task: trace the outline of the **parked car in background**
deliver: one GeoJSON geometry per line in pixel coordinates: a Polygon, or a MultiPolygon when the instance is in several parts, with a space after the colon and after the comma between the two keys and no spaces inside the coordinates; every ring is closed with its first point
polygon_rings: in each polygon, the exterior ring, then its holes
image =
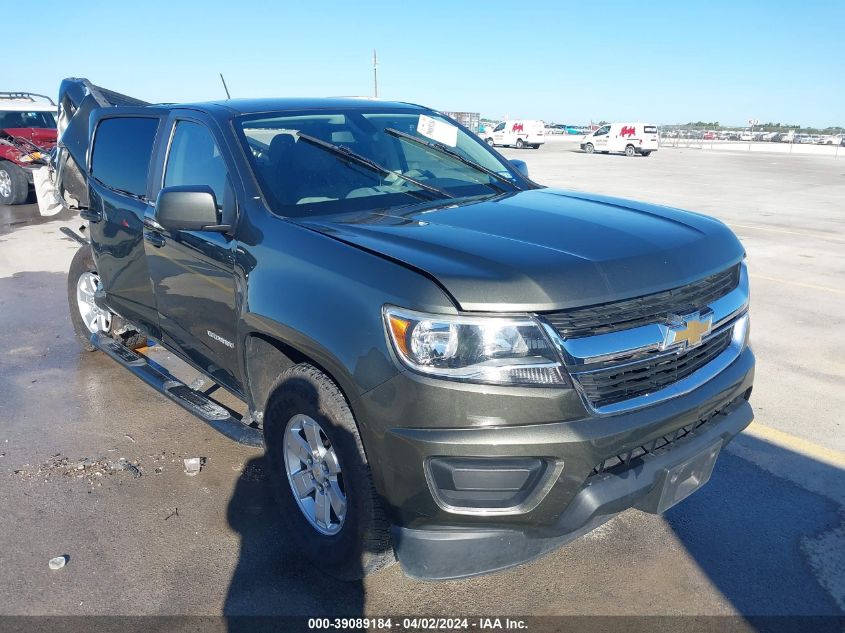
{"type": "Polygon", "coordinates": [[[545,127],[543,121],[537,120],[507,120],[498,124],[491,132],[485,133],[484,140],[489,146],[509,146],[521,149],[525,147],[536,149],[545,142],[545,127]]]}
{"type": "Polygon", "coordinates": [[[614,152],[624,153],[628,156],[641,155],[646,157],[658,149],[659,141],[658,128],[654,125],[638,122],[634,123],[613,123],[605,125],[590,134],[585,136],[580,146],[587,153],[601,152],[605,153],[614,152]]]}
{"type": "Polygon", "coordinates": [[[46,165],[49,153],[56,143],[56,105],[49,97],[27,92],[0,92],[0,204],[21,204],[27,200],[33,181],[33,174],[36,169],[46,165]]]}

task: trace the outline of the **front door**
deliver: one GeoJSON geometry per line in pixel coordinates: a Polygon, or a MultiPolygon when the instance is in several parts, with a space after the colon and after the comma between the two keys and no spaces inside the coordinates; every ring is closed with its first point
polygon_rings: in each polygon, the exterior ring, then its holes
{"type": "Polygon", "coordinates": [[[608,151],[608,142],[610,129],[610,125],[605,125],[595,132],[593,138],[593,143],[596,150],[604,151],[608,151]]]}
{"type": "MultiPolygon", "coordinates": [[[[156,298],[163,341],[223,385],[240,392],[241,385],[236,354],[238,343],[236,335],[238,315],[234,276],[235,240],[228,234],[205,231],[166,230],[157,223],[154,214],[145,218],[145,248],[156,298]]],[[[210,129],[203,120],[175,119],[172,124],[164,165],[162,187],[208,185],[214,191],[221,218],[234,218],[236,210],[226,162],[210,129]]]]}
{"type": "Polygon", "coordinates": [[[494,145],[502,145],[506,144],[506,137],[505,132],[506,122],[501,122],[494,128],[493,133],[494,145]]]}

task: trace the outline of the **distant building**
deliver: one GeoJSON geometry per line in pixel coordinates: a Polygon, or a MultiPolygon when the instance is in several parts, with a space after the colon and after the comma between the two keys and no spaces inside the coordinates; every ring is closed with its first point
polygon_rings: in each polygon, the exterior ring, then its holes
{"type": "Polygon", "coordinates": [[[479,132],[480,113],[470,112],[441,111],[441,113],[457,121],[475,133],[479,132]]]}

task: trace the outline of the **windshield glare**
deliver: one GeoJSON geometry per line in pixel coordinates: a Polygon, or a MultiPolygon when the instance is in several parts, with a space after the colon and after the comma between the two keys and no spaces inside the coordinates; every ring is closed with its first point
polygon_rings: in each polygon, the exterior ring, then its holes
{"type": "Polygon", "coordinates": [[[295,114],[276,114],[246,117],[238,120],[253,168],[262,190],[274,211],[283,215],[296,217],[404,205],[420,201],[423,195],[438,198],[398,175],[402,174],[454,197],[485,195],[518,188],[513,172],[476,138],[433,111],[405,110],[355,110],[332,112],[321,111],[295,114]],[[385,133],[385,129],[394,129],[432,143],[441,143],[449,149],[513,182],[512,186],[454,158],[385,133]],[[342,158],[327,150],[299,139],[300,133],[343,147],[377,163],[396,174],[385,174],[342,158]],[[420,124],[420,115],[436,121],[425,120],[420,124]]]}

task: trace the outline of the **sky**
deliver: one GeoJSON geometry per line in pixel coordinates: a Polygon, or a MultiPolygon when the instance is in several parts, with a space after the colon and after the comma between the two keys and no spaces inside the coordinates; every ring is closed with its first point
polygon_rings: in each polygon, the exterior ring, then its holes
{"type": "Polygon", "coordinates": [[[474,111],[491,118],[538,118],[550,122],[579,124],[602,120],[642,120],[661,124],[719,120],[723,125],[744,125],[748,118],[817,127],[845,126],[845,0],[744,2],[714,1],[591,2],[537,1],[486,2],[426,0],[422,2],[243,0],[139,0],[132,4],[107,0],[41,0],[35,4],[21,0],[0,0],[0,18],[21,34],[17,50],[4,58],[0,90],[27,90],[55,96],[62,77],[88,77],[93,83],[153,102],[203,101],[225,97],[218,73],[223,73],[233,97],[373,95],[372,50],[378,49],[379,97],[423,104],[439,110],[474,111]]]}

